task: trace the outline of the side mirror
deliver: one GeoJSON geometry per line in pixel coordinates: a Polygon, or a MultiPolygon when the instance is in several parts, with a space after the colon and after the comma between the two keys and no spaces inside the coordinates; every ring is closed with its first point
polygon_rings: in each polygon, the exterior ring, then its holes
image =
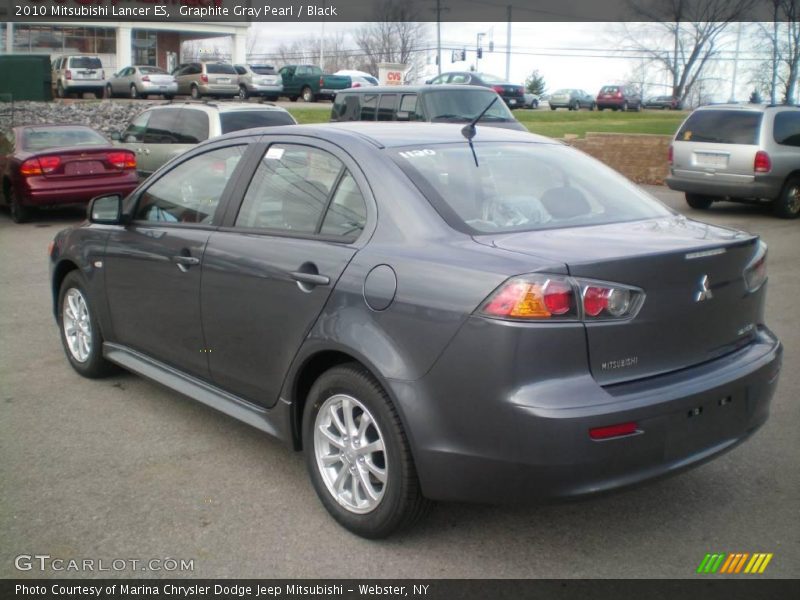
{"type": "Polygon", "coordinates": [[[122,209],[122,197],[116,193],[112,195],[99,196],[92,199],[89,203],[87,209],[87,217],[90,222],[101,224],[120,224],[123,222],[122,209]]]}
{"type": "Polygon", "coordinates": [[[121,141],[122,137],[120,132],[118,131],[114,131],[110,133],[110,139],[114,141],[121,141]]]}

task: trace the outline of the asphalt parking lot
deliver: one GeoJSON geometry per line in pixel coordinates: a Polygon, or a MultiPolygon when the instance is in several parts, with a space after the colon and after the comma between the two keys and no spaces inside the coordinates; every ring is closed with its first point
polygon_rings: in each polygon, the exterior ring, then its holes
{"type": "Polygon", "coordinates": [[[682,195],[651,186],[649,191],[687,215],[761,234],[770,246],[767,321],[785,344],[784,368],[769,422],[748,442],[715,461],[681,475],[634,489],[576,502],[539,506],[484,506],[440,503],[417,529],[386,541],[370,542],[351,535],[331,520],[311,488],[301,456],[256,430],[134,375],[122,374],[97,382],[78,377],[65,360],[51,312],[46,255],[47,245],[57,230],[80,221],[81,211],[47,213],[37,222],[15,226],[5,212],[0,213],[0,538],[0,577],[92,576],[92,572],[16,571],[13,558],[21,554],[44,554],[65,559],[194,559],[194,571],[181,573],[120,571],[93,575],[225,577],[399,577],[434,578],[691,577],[707,552],[774,552],[774,557],[763,577],[800,577],[800,331],[797,307],[800,290],[798,259],[799,222],[778,220],[765,208],[723,203],[702,215],[685,207],[682,195]]]}

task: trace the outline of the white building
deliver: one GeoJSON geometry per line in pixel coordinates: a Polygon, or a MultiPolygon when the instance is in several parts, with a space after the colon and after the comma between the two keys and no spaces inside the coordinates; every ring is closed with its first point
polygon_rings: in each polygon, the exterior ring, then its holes
{"type": "Polygon", "coordinates": [[[101,58],[104,67],[113,71],[132,64],[157,66],[171,71],[181,60],[181,44],[188,41],[198,41],[211,38],[228,37],[231,41],[231,62],[243,64],[246,60],[246,42],[249,23],[164,22],[120,21],[71,21],[67,23],[0,23],[0,53],[21,54],[25,53],[58,55],[83,53],[96,55],[101,58]]]}

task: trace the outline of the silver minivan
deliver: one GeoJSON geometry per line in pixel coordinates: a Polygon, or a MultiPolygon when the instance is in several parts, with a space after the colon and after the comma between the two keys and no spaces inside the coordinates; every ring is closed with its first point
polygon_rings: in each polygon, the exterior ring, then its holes
{"type": "Polygon", "coordinates": [[[698,108],[681,125],[670,147],[670,171],[665,183],[672,189],[685,192],[688,205],[699,210],[708,209],[715,200],[772,202],[776,216],[795,219],[800,213],[800,108],[791,106],[732,105],[714,105],[698,108]]]}
{"type": "Polygon", "coordinates": [[[239,94],[239,76],[233,65],[220,62],[198,62],[179,65],[172,73],[178,84],[178,94],[189,94],[194,99],[199,99],[204,96],[226,96],[231,97],[239,94]]]}
{"type": "Polygon", "coordinates": [[[102,98],[105,87],[105,72],[100,58],[92,55],[67,55],[55,58],[52,63],[51,84],[55,95],[59,98],[65,98],[73,94],[80,96],[86,92],[94,93],[97,98],[102,98]]]}

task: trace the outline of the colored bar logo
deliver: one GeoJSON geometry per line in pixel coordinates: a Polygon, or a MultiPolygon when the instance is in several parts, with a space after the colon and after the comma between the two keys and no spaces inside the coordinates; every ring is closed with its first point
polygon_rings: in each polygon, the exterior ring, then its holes
{"type": "Polygon", "coordinates": [[[697,574],[762,574],[766,569],[773,556],[773,553],[707,553],[696,570],[697,574]]]}

